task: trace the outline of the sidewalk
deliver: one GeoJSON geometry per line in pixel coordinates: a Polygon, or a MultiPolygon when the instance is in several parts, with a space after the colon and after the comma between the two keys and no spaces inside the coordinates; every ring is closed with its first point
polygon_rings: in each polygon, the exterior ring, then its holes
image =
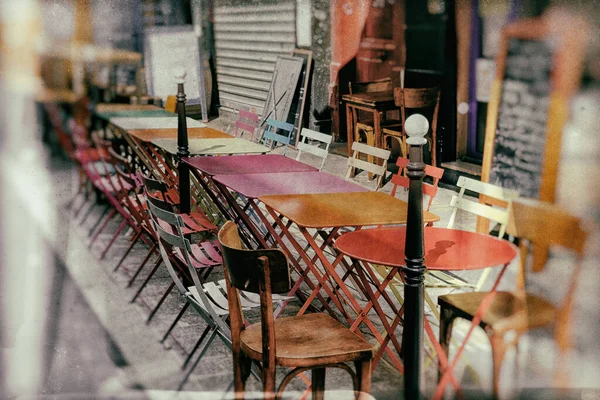
{"type": "MultiPolygon", "coordinates": [[[[143,301],[129,302],[145,275],[141,274],[131,288],[125,288],[133,269],[147,253],[143,246],[136,246],[119,271],[113,273],[113,268],[129,244],[128,239],[122,234],[105,259],[100,262],[99,254],[116,228],[118,222],[111,223],[90,250],[87,246],[88,234],[93,222],[99,217],[103,207],[94,206],[85,221],[80,220],[91,203],[86,206],[78,218],[74,218],[65,205],[76,181],[76,171],[71,168],[57,168],[55,159],[51,168],[55,208],[60,222],[56,251],[85,303],[82,311],[71,313],[63,311],[66,321],[59,325],[58,337],[71,338],[66,334],[76,329],[79,347],[72,348],[69,343],[62,342],[63,352],[89,352],[90,357],[65,357],[51,366],[50,371],[56,382],[63,380],[63,384],[48,387],[48,393],[65,393],[97,391],[104,394],[123,394],[139,388],[155,391],[170,391],[175,389],[187,371],[181,369],[187,351],[191,349],[205,325],[191,310],[186,313],[173,332],[173,336],[162,345],[159,340],[183,304],[182,299],[172,293],[151,322],[146,324],[149,308],[153,306],[171,280],[163,265],[143,292],[143,301]],[[74,321],[89,323],[98,322],[97,335],[87,336],[74,321]],[[74,383],[70,376],[81,373],[81,380],[74,383]],[[99,370],[108,371],[98,375],[91,372],[99,370]],[[103,329],[107,335],[100,334],[103,329]]],[[[232,381],[231,354],[221,342],[215,341],[192,374],[184,390],[204,393],[210,399],[215,394],[224,392],[232,381]]],[[[551,355],[550,336],[542,331],[542,335],[532,336],[520,350],[522,361],[517,386],[539,388],[551,385],[551,355]]],[[[471,341],[467,353],[472,363],[463,376],[462,383],[466,389],[489,389],[491,380],[491,360],[487,338],[482,334],[471,341]]],[[[598,332],[594,320],[587,319],[586,315],[578,315],[577,338],[584,338],[584,347],[580,348],[575,358],[580,365],[587,366],[575,379],[576,387],[598,387],[595,377],[600,370],[594,358],[598,353],[598,344],[592,345],[586,333],[598,332]]],[[[380,362],[373,374],[372,395],[378,399],[396,399],[403,388],[403,377],[386,362],[380,362]]],[[[442,217],[436,226],[446,227],[452,209],[448,205],[454,192],[441,187],[430,211],[442,217]]],[[[347,389],[352,386],[347,375],[334,369],[327,372],[327,389],[347,389]]],[[[344,177],[346,169],[346,158],[335,154],[329,154],[323,171],[344,177]]],[[[435,385],[437,375],[434,362],[428,362],[425,383],[426,392],[431,393],[435,385]]],[[[455,228],[474,230],[475,217],[458,214],[455,228]]],[[[516,271],[514,262],[504,279],[505,289],[510,290],[516,271]]],[[[229,120],[210,121],[209,126],[224,130],[229,120]]],[[[260,390],[260,383],[251,377],[248,381],[247,390],[260,390]]],[[[584,294],[596,295],[597,285],[587,282],[584,294]]],[[[592,262],[584,269],[598,280],[598,273],[592,262]]],[[[317,160],[308,155],[303,156],[303,162],[318,166],[317,160]]],[[[513,366],[507,359],[505,378],[511,378],[513,366]]],[[[291,384],[289,390],[304,390],[301,381],[291,384]]],[[[360,176],[358,182],[372,187],[373,183],[360,176]]],[[[396,197],[406,200],[408,194],[401,189],[396,197]]],[[[592,305],[583,294],[578,304],[592,305]]],[[[295,151],[287,149],[287,157],[295,157],[295,151]]],[[[389,183],[381,191],[388,193],[392,190],[389,183]]],[[[146,392],[149,399],[157,392],[146,392]]],[[[72,307],[83,306],[77,300],[72,307]]],[[[468,279],[478,278],[476,273],[468,279]]],[[[401,336],[401,326],[396,333],[401,336]]],[[[214,274],[217,280],[221,275],[214,274]]]]}

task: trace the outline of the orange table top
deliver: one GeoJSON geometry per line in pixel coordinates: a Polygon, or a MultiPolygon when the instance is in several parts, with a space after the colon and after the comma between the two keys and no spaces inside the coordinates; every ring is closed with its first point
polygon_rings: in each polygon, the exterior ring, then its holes
{"type": "Polygon", "coordinates": [[[379,92],[358,93],[352,94],[347,94],[343,95],[342,99],[346,102],[350,104],[362,105],[372,107],[395,107],[393,91],[381,91],[379,92]]]}
{"type": "Polygon", "coordinates": [[[150,111],[161,110],[163,109],[155,105],[131,104],[123,104],[101,103],[96,105],[95,111],[99,113],[107,112],[130,111],[150,111]]]}
{"type": "MultiPolygon", "coordinates": [[[[510,242],[492,236],[461,230],[443,228],[425,227],[424,232],[424,242],[425,264],[429,270],[471,270],[504,265],[510,262],[517,254],[517,247],[510,242]]],[[[344,234],[336,240],[335,246],[339,251],[356,259],[378,264],[394,267],[401,267],[406,265],[404,251],[406,235],[406,227],[390,227],[386,228],[365,229],[344,234]]]]}
{"type": "MultiPolygon", "coordinates": [[[[137,129],[127,130],[127,133],[145,142],[150,142],[156,139],[162,139],[177,138],[177,128],[167,128],[165,129],[137,129]]],[[[221,131],[211,128],[188,128],[188,138],[193,139],[218,138],[233,138],[233,136],[221,131]]]]}
{"type": "MultiPolygon", "coordinates": [[[[277,195],[260,196],[259,200],[300,226],[308,228],[316,228],[354,226],[365,226],[399,224],[405,224],[407,219],[407,203],[382,192],[356,192],[342,194],[336,193],[277,195]]],[[[439,216],[423,210],[424,222],[434,222],[440,220],[439,216]]]]}

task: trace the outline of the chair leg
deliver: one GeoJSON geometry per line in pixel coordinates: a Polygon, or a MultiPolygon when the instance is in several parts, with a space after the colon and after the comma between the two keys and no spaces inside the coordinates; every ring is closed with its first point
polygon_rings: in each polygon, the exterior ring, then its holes
{"type": "Polygon", "coordinates": [[[116,272],[119,268],[127,256],[133,248],[135,244],[136,244],[142,233],[141,229],[132,239],[130,245],[117,264],[112,272],[116,272]]]}
{"type": "Polygon", "coordinates": [[[89,231],[88,233],[88,237],[91,237],[95,230],[101,222],[105,216],[109,211],[111,206],[107,205],[102,212],[100,216],[97,221],[97,222],[94,223],[92,227],[89,231]]]}
{"type": "Polygon", "coordinates": [[[110,248],[111,247],[118,236],[125,227],[127,224],[127,220],[123,220],[122,222],[104,250],[101,254],[100,257],[101,261],[103,259],[110,248]]]}
{"type": "MultiPolygon", "coordinates": [[[[446,355],[446,359],[448,359],[449,353],[449,344],[451,339],[452,329],[453,322],[456,317],[455,313],[451,310],[443,307],[442,306],[440,314],[439,338],[441,347],[446,355]]],[[[438,381],[443,373],[441,365],[439,365],[438,376],[438,381]]]]}
{"type": "Polygon", "coordinates": [[[130,302],[134,303],[137,298],[150,280],[162,262],[162,257],[159,257],[152,270],[146,278],[130,302]]]}
{"type": "Polygon", "coordinates": [[[371,390],[371,378],[372,370],[371,372],[372,364],[372,359],[355,362],[356,373],[359,380],[359,394],[356,398],[367,397],[362,394],[369,394],[371,390]]]}
{"type": "MultiPolygon", "coordinates": [[[[163,295],[150,314],[146,322],[147,324],[151,321],[155,314],[158,310],[174,287],[176,282],[172,282],[167,289],[163,295]]],[[[189,303],[186,303],[186,306],[183,307],[186,308],[189,303]]]]}
{"type": "Polygon", "coordinates": [[[312,384],[312,400],[323,400],[324,396],[325,378],[326,372],[325,368],[316,368],[312,370],[311,374],[312,384]]]}
{"type": "Polygon", "coordinates": [[[155,248],[155,244],[150,249],[147,255],[142,262],[138,268],[138,269],[134,274],[128,283],[127,287],[130,287],[133,283],[150,258],[154,252],[155,248]]]}
{"type": "Polygon", "coordinates": [[[184,378],[180,384],[177,390],[178,391],[182,390],[183,387],[189,378],[189,377],[197,365],[204,355],[206,351],[216,336],[217,334],[217,328],[216,328],[214,329],[213,329],[211,334],[208,339],[208,340],[202,349],[200,354],[192,366],[188,371],[184,378]]]}
{"type": "Polygon", "coordinates": [[[176,325],[177,323],[183,315],[185,311],[186,311],[190,304],[189,302],[186,302],[179,313],[176,318],[170,326],[167,331],[162,338],[160,342],[163,343],[167,338],[176,325]]]}
{"type": "Polygon", "coordinates": [[[233,352],[234,384],[235,394],[235,399],[244,399],[245,389],[245,385],[246,381],[250,374],[251,370],[251,359],[247,357],[242,353],[238,349],[238,352],[234,351],[233,352]]]}
{"type": "Polygon", "coordinates": [[[210,325],[207,325],[205,329],[201,335],[193,348],[187,357],[182,366],[182,369],[186,369],[185,368],[193,356],[193,355],[197,350],[201,344],[204,340],[207,334],[209,333],[210,329],[210,325]]]}
{"type": "Polygon", "coordinates": [[[499,391],[500,375],[501,369],[506,351],[507,349],[507,345],[504,341],[503,335],[495,334],[492,332],[490,335],[490,339],[492,352],[493,370],[493,392],[494,398],[499,398],[500,390],[499,391]]]}
{"type": "Polygon", "coordinates": [[[91,247],[94,242],[102,231],[106,226],[111,219],[115,216],[116,212],[114,208],[105,218],[101,225],[98,228],[93,236],[90,240],[88,246],[89,247],[91,247]]]}

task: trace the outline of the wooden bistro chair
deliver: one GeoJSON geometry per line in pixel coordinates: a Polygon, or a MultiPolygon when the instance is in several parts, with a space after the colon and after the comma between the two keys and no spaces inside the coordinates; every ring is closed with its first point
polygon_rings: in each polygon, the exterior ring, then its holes
{"type": "Polygon", "coordinates": [[[229,220],[221,229],[218,235],[223,254],[228,295],[232,341],[234,376],[234,384],[237,397],[243,397],[245,382],[249,374],[251,361],[262,362],[262,380],[265,398],[279,397],[292,378],[305,371],[312,370],[312,386],[313,398],[323,399],[326,367],[337,367],[348,371],[353,379],[355,393],[370,392],[372,349],[370,344],[324,313],[307,314],[300,316],[274,318],[272,303],[272,293],[288,293],[291,287],[289,268],[285,254],[280,249],[252,250],[243,250],[236,225],[229,220]],[[239,294],[242,290],[259,294],[261,306],[261,322],[245,326],[239,294]],[[276,393],[275,375],[276,365],[294,369],[285,376],[276,393]],[[356,368],[356,373],[344,363],[353,362],[356,368]]]}
{"type": "Polygon", "coordinates": [[[352,149],[353,153],[351,157],[349,157],[347,163],[348,167],[345,179],[348,180],[355,176],[356,169],[362,170],[374,175],[377,180],[376,191],[381,187],[384,180],[387,169],[387,162],[391,153],[389,150],[380,149],[376,147],[357,142],[353,142],[352,149]],[[370,156],[374,163],[360,159],[361,154],[366,155],[368,160],[370,156]]]}
{"type": "MultiPolygon", "coordinates": [[[[352,111],[352,117],[354,122],[354,131],[353,133],[355,142],[362,142],[372,146],[376,146],[375,139],[374,122],[372,116],[364,116],[363,118],[362,112],[353,108],[352,111]],[[364,140],[360,139],[364,136],[364,140]]],[[[384,92],[386,91],[391,92],[393,88],[391,78],[378,79],[380,80],[353,83],[349,81],[349,94],[384,92]]],[[[382,118],[381,126],[398,126],[401,121],[395,120],[387,120],[382,118]]]]}
{"type": "Polygon", "coordinates": [[[256,113],[240,109],[239,111],[238,118],[235,123],[233,135],[236,137],[242,137],[244,132],[250,133],[250,140],[253,141],[255,133],[259,123],[259,117],[256,113]]]}
{"type": "MultiPolygon", "coordinates": [[[[487,292],[473,292],[443,295],[437,299],[441,308],[440,342],[447,355],[451,337],[452,323],[457,317],[473,321],[477,319],[479,326],[484,329],[490,339],[492,348],[494,397],[499,395],[499,375],[504,355],[509,346],[516,345],[521,335],[530,329],[547,326],[554,323],[554,338],[560,353],[555,362],[560,366],[566,353],[571,347],[571,322],[570,318],[577,282],[581,268],[587,236],[581,220],[569,214],[556,205],[534,201],[514,200],[511,206],[509,232],[520,239],[521,258],[521,274],[518,287],[524,289],[526,266],[531,265],[531,272],[543,272],[545,266],[544,253],[551,246],[560,247],[575,253],[576,257],[575,268],[571,270],[569,281],[556,281],[556,284],[564,284],[567,289],[566,294],[558,304],[552,304],[548,299],[519,290],[515,293],[505,292],[497,292],[485,314],[480,316],[477,309],[487,292]],[[528,262],[528,250],[532,247],[533,263],[528,262]],[[508,332],[513,332],[509,338],[508,332]]],[[[556,377],[564,384],[566,379],[558,368],[556,377]]]]}
{"type": "Polygon", "coordinates": [[[329,147],[332,141],[332,136],[305,128],[303,128],[301,133],[302,137],[297,146],[298,153],[297,154],[296,160],[300,161],[302,152],[306,152],[321,158],[322,160],[318,170],[322,170],[323,167],[328,154],[329,147]],[[309,143],[308,140],[310,140],[314,143],[309,143]]]}
{"type": "Polygon", "coordinates": [[[439,87],[425,88],[404,88],[396,87],[394,90],[394,97],[395,103],[400,109],[401,123],[397,125],[382,127],[382,132],[383,142],[387,143],[389,138],[397,141],[401,151],[402,157],[407,157],[408,152],[406,144],[406,140],[405,121],[407,117],[407,111],[412,110],[431,115],[430,123],[431,135],[428,139],[431,153],[431,164],[437,167],[436,148],[436,132],[438,111],[439,107],[440,91],[439,87]],[[431,110],[429,113],[424,110],[431,110]]]}
{"type": "Polygon", "coordinates": [[[284,146],[284,150],[283,154],[284,156],[288,146],[291,142],[291,136],[294,129],[294,125],[289,123],[276,120],[272,119],[267,119],[261,140],[263,144],[267,145],[267,141],[272,149],[276,143],[280,144],[284,146]]]}

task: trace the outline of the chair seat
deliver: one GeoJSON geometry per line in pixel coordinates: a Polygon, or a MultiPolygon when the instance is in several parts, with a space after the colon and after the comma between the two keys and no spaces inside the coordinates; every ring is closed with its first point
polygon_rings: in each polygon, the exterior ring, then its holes
{"type": "MultiPolygon", "coordinates": [[[[516,320],[511,320],[510,323],[502,323],[507,322],[507,318],[515,316],[522,307],[522,300],[514,294],[510,292],[497,292],[490,307],[482,319],[480,325],[483,328],[489,327],[496,331],[508,329],[533,328],[545,326],[554,321],[556,314],[556,309],[551,303],[540,297],[530,294],[526,294],[526,301],[527,321],[520,323],[516,320]]],[[[470,292],[468,293],[463,293],[443,295],[438,298],[438,304],[444,309],[450,309],[456,313],[459,317],[470,320],[475,314],[481,302],[488,292],[470,292]]]]}
{"type": "MultiPolygon", "coordinates": [[[[274,325],[275,329],[276,351],[275,361],[277,365],[292,367],[305,367],[360,360],[367,360],[372,358],[373,348],[368,342],[351,332],[344,326],[326,314],[317,313],[298,316],[282,317],[275,320],[274,325]]],[[[242,350],[256,360],[262,360],[262,341],[261,324],[257,323],[250,326],[241,332],[241,342],[242,350]]]]}

